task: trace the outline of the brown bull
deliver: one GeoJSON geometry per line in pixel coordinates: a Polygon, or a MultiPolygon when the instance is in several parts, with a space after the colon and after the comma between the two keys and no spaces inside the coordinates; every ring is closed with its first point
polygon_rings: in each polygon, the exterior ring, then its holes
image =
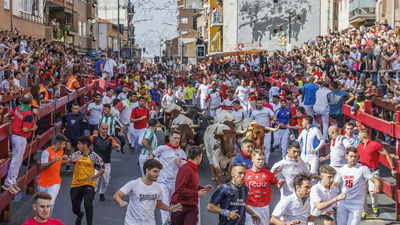
{"type": "Polygon", "coordinates": [[[256,122],[253,122],[248,126],[245,138],[253,141],[256,149],[264,149],[264,135],[272,131],[276,131],[280,128],[279,127],[275,128],[272,128],[257,124],[256,122]]]}

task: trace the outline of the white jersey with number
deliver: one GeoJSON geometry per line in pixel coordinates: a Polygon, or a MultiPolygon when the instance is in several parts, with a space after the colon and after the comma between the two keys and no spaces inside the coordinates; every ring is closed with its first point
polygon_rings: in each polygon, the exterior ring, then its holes
{"type": "Polygon", "coordinates": [[[263,107],[261,110],[257,108],[252,112],[250,118],[256,121],[257,123],[257,124],[265,126],[270,126],[270,117],[272,117],[274,116],[274,112],[270,109],[266,107],[263,107]]]}
{"type": "Polygon", "coordinates": [[[168,183],[173,182],[175,185],[175,181],[179,168],[174,161],[177,160],[182,164],[186,163],[187,162],[183,159],[186,159],[186,155],[184,151],[180,148],[179,148],[175,150],[170,147],[166,145],[161,145],[154,150],[153,153],[154,154],[156,159],[163,165],[163,169],[160,171],[159,176],[157,182],[162,183],[168,183]]]}
{"type": "Polygon", "coordinates": [[[356,211],[361,211],[363,208],[365,199],[366,187],[366,179],[370,179],[374,176],[367,167],[360,164],[358,164],[350,168],[346,165],[339,169],[336,177],[335,181],[342,184],[342,192],[346,193],[346,199],[339,202],[339,205],[342,205],[348,209],[353,209],[356,211]]]}
{"type": "Polygon", "coordinates": [[[133,180],[124,185],[120,190],[120,191],[129,196],[129,203],[125,219],[125,225],[156,225],[154,213],[158,200],[162,200],[162,191],[161,187],[158,183],[154,182],[150,185],[144,184],[140,177],[135,180],[133,180]]]}
{"type": "Polygon", "coordinates": [[[281,199],[284,197],[288,196],[295,192],[295,190],[293,184],[293,180],[296,175],[300,173],[304,173],[308,176],[310,174],[308,165],[299,157],[296,159],[291,159],[286,156],[285,158],[278,162],[274,164],[272,168],[271,167],[271,172],[276,171],[274,170],[278,168],[278,166],[281,171],[276,176],[277,179],[283,179],[286,181],[281,189],[280,188],[281,194],[281,199]]]}

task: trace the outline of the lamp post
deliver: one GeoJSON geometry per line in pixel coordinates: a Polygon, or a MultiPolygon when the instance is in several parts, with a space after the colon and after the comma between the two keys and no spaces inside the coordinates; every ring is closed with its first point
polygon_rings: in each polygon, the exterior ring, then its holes
{"type": "Polygon", "coordinates": [[[117,13],[117,22],[118,28],[117,26],[118,31],[117,36],[117,44],[118,46],[117,45],[118,54],[117,52],[118,56],[118,63],[120,63],[120,0],[117,1],[118,6],[117,13]]]}
{"type": "Polygon", "coordinates": [[[292,28],[291,24],[292,20],[293,17],[297,17],[295,19],[296,23],[299,23],[301,19],[300,16],[293,12],[289,12],[288,23],[288,46],[290,49],[291,45],[291,38],[292,28]]]}

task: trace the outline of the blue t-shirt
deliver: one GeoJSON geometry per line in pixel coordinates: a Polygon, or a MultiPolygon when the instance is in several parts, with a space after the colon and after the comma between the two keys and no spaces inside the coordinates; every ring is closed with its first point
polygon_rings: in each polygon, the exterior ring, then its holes
{"type": "Polygon", "coordinates": [[[101,73],[101,70],[100,65],[105,63],[104,62],[102,59],[100,59],[98,60],[97,61],[95,65],[95,68],[94,73],[101,73]]]}
{"type": "Polygon", "coordinates": [[[304,94],[304,105],[314,105],[316,101],[316,93],[319,89],[319,88],[316,84],[312,83],[307,83],[303,86],[302,90],[304,94]]]}
{"type": "Polygon", "coordinates": [[[286,125],[288,125],[288,123],[290,119],[292,116],[291,110],[287,108],[285,109],[280,108],[275,111],[275,113],[276,117],[279,123],[286,125]]]}
{"type": "Polygon", "coordinates": [[[246,170],[252,168],[253,163],[252,162],[250,157],[250,159],[248,158],[244,158],[244,157],[241,152],[239,152],[234,159],[232,166],[233,166],[237,164],[244,164],[246,169],[246,170]]]}
{"type": "Polygon", "coordinates": [[[237,214],[241,216],[234,220],[232,220],[225,216],[219,215],[219,221],[218,225],[244,225],[246,220],[246,215],[245,211],[246,201],[249,190],[248,186],[243,185],[239,188],[230,182],[223,185],[214,192],[211,198],[210,203],[214,203],[216,206],[220,205],[220,208],[230,210],[228,211],[237,210],[237,214]]]}
{"type": "Polygon", "coordinates": [[[338,90],[333,90],[332,92],[328,93],[327,98],[327,100],[330,106],[330,115],[342,115],[343,113],[343,106],[345,97],[349,97],[349,93],[344,91],[338,90]]]}

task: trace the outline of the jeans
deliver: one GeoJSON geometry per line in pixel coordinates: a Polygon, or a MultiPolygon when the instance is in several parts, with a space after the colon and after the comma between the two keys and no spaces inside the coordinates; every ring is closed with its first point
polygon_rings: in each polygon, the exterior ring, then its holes
{"type": "Polygon", "coordinates": [[[83,185],[85,186],[73,187],[70,190],[70,196],[72,204],[72,210],[75,215],[80,216],[82,215],[81,206],[82,200],[84,200],[84,205],[86,216],[87,225],[92,225],[93,223],[93,200],[95,195],[94,188],[93,186],[87,185],[83,185]]]}

